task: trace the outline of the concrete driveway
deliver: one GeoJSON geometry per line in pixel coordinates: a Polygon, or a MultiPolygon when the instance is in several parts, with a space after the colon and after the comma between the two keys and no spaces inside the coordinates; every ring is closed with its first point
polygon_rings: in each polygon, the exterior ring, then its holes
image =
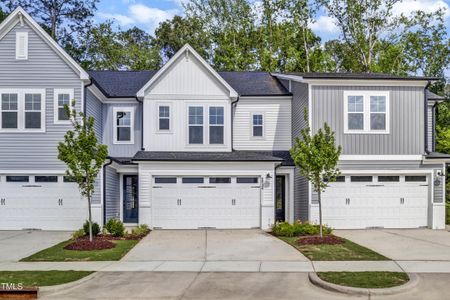
{"type": "Polygon", "coordinates": [[[122,260],[127,261],[240,261],[309,261],[302,254],[292,247],[267,233],[260,230],[154,230],[126,255],[122,260]]]}
{"type": "Polygon", "coordinates": [[[450,232],[443,230],[417,229],[371,229],[369,230],[336,230],[334,233],[339,236],[346,238],[361,245],[371,249],[385,256],[397,261],[408,260],[427,260],[434,261],[443,260],[450,261],[450,232]]]}
{"type": "Polygon", "coordinates": [[[0,231],[0,262],[6,262],[17,261],[23,258],[68,239],[71,235],[71,232],[55,231],[0,231]]]}

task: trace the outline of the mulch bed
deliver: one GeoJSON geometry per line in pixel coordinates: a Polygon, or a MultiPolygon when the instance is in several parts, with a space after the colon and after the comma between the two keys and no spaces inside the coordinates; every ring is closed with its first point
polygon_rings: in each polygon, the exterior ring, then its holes
{"type": "Polygon", "coordinates": [[[321,238],[320,236],[310,236],[300,237],[298,241],[296,242],[300,245],[312,245],[327,244],[332,245],[339,244],[343,244],[344,240],[336,236],[332,235],[326,235],[321,238]]]}
{"type": "Polygon", "coordinates": [[[117,245],[104,237],[98,236],[99,237],[94,237],[92,243],[89,239],[89,237],[84,237],[76,239],[75,241],[65,246],[64,249],[69,250],[87,251],[98,250],[111,249],[113,248],[117,245]]]}

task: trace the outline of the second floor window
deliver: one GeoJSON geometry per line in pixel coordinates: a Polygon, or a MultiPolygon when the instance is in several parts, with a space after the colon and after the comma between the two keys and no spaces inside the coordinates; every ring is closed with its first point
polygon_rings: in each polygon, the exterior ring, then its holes
{"type": "Polygon", "coordinates": [[[69,119],[69,115],[66,113],[65,108],[66,105],[70,107],[71,107],[74,96],[73,90],[67,89],[68,90],[63,90],[55,89],[54,92],[54,123],[70,123],[69,119]]]}
{"type": "Polygon", "coordinates": [[[121,108],[114,108],[114,144],[130,144],[134,143],[134,130],[133,126],[134,122],[134,118],[133,109],[129,108],[125,109],[121,108]]]}
{"type": "Polygon", "coordinates": [[[37,129],[41,128],[41,120],[42,116],[41,111],[41,94],[25,94],[25,128],[28,129],[37,129]]]}
{"type": "Polygon", "coordinates": [[[344,133],[369,134],[384,134],[389,133],[389,92],[385,91],[346,91],[344,94],[344,133]]]}
{"type": "Polygon", "coordinates": [[[192,106],[188,108],[189,128],[189,144],[203,144],[203,107],[201,106],[192,106]]]}
{"type": "Polygon", "coordinates": [[[253,114],[252,117],[252,136],[255,137],[263,137],[263,115],[261,114],[253,114]]]}
{"type": "Polygon", "coordinates": [[[159,106],[159,130],[163,131],[170,130],[170,108],[169,106],[165,106],[161,105],[163,106],[159,106]]]}
{"type": "Polygon", "coordinates": [[[212,144],[223,144],[224,142],[224,107],[209,107],[209,143],[212,144]]]}
{"type": "Polygon", "coordinates": [[[6,93],[1,95],[1,111],[2,111],[1,115],[2,123],[1,125],[2,129],[17,129],[18,127],[18,94],[6,94],[6,93]]]}

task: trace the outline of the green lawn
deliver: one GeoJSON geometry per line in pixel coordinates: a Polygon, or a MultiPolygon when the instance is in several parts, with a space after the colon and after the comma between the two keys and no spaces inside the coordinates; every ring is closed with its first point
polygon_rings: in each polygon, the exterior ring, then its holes
{"type": "Polygon", "coordinates": [[[409,278],[406,273],[398,272],[318,272],[317,275],[323,280],[332,283],[345,286],[361,288],[387,288],[396,286],[404,284],[408,282],[409,278]]]}
{"type": "Polygon", "coordinates": [[[21,284],[25,287],[44,286],[49,286],[62,284],[78,280],[93,273],[88,271],[0,271],[0,283],[17,284],[21,284]]]}
{"type": "Polygon", "coordinates": [[[342,244],[330,245],[301,245],[297,244],[298,237],[277,237],[279,238],[297,249],[309,259],[315,261],[349,261],[372,260],[391,260],[367,248],[363,247],[348,240],[344,239],[346,241],[342,244]]]}
{"type": "Polygon", "coordinates": [[[118,245],[111,249],[87,251],[65,250],[64,247],[65,246],[73,241],[69,240],[43,250],[21,260],[26,262],[39,261],[115,261],[119,260],[140,241],[138,240],[122,240],[112,241],[118,245]]]}

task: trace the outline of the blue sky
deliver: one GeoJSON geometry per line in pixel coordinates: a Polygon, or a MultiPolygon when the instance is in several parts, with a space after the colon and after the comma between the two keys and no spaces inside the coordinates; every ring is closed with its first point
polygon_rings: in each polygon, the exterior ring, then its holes
{"type": "MultiPolygon", "coordinates": [[[[163,21],[171,18],[175,15],[183,15],[182,2],[187,0],[100,0],[95,18],[100,22],[109,19],[113,19],[123,28],[127,28],[136,26],[150,33],[153,33],[158,24],[163,21]]],[[[417,10],[433,11],[441,7],[447,8],[447,12],[446,19],[447,29],[450,35],[450,0],[404,0],[395,6],[394,11],[397,14],[403,13],[407,14],[412,11],[417,10]]],[[[313,31],[321,37],[323,41],[338,37],[338,33],[332,19],[322,13],[317,16],[316,22],[312,24],[313,31]]],[[[259,1],[255,0],[256,4],[259,1]]]]}

